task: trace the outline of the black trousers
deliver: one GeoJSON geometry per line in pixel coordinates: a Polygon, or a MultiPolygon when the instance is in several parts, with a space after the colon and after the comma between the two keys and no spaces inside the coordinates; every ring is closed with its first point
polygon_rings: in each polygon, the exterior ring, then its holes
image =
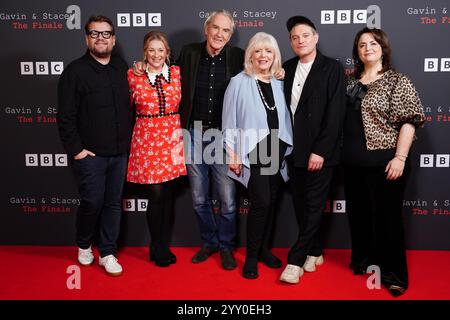
{"type": "Polygon", "coordinates": [[[277,200],[282,178],[280,173],[273,175],[261,175],[261,167],[251,166],[251,173],[248,185],[248,192],[250,203],[250,210],[247,219],[247,249],[246,258],[257,258],[259,253],[269,249],[271,240],[277,200]]]}
{"type": "Polygon", "coordinates": [[[344,166],[345,178],[346,210],[348,215],[350,227],[352,244],[351,267],[363,269],[370,265],[380,266],[382,283],[386,285],[394,284],[407,288],[408,284],[408,278],[404,237],[402,211],[402,204],[405,184],[409,170],[409,163],[407,162],[403,176],[396,180],[386,180],[385,166],[374,167],[344,166]]]}
{"type": "Polygon", "coordinates": [[[99,242],[98,247],[101,258],[110,255],[115,255],[117,250],[117,240],[119,235],[122,212],[121,201],[121,196],[126,172],[127,158],[127,154],[117,156],[96,156],[94,157],[88,156],[80,160],[74,160],[73,165],[78,181],[78,188],[81,199],[81,202],[77,212],[76,227],[76,241],[78,246],[83,249],[87,249],[92,243],[96,233],[99,229],[99,242]]]}
{"type": "Polygon", "coordinates": [[[173,189],[174,185],[172,180],[164,183],[143,185],[146,195],[148,199],[147,214],[146,213],[148,227],[151,239],[150,249],[154,255],[156,259],[168,259],[169,247],[171,231],[171,220],[173,213],[173,189]]]}
{"type": "Polygon", "coordinates": [[[322,255],[322,246],[320,239],[319,232],[332,178],[334,169],[333,167],[324,167],[318,171],[310,172],[305,168],[294,167],[290,166],[290,172],[292,193],[298,226],[298,237],[288,254],[288,263],[302,267],[305,262],[307,255],[318,256],[322,255]]]}

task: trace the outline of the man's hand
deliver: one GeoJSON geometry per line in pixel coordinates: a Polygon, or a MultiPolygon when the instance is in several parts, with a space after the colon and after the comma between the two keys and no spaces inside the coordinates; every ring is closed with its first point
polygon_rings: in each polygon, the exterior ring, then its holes
{"type": "Polygon", "coordinates": [[[322,169],[324,161],[324,158],[316,154],[312,153],[310,154],[308,165],[308,171],[318,171],[322,169]]]}
{"type": "Polygon", "coordinates": [[[80,160],[83,159],[88,156],[95,157],[96,155],[92,152],[88,150],[84,149],[80,152],[80,153],[74,156],[75,161],[76,160],[80,160]]]}
{"type": "Polygon", "coordinates": [[[140,76],[144,75],[146,67],[146,64],[142,61],[138,61],[133,64],[133,72],[136,76],[140,76]]]}
{"type": "Polygon", "coordinates": [[[282,68],[278,70],[274,73],[274,77],[278,80],[283,80],[285,76],[285,70],[282,68]]]}

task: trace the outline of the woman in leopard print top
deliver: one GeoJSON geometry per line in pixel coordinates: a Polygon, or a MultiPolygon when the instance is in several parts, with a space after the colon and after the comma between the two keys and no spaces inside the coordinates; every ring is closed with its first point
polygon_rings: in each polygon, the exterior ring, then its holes
{"type": "Polygon", "coordinates": [[[408,277],[402,218],[402,203],[406,180],[410,169],[408,155],[417,127],[423,126],[425,119],[422,106],[416,90],[408,77],[392,69],[390,62],[391,50],[387,36],[382,30],[363,28],[355,37],[353,48],[353,57],[356,62],[354,76],[348,79],[347,88],[347,110],[344,128],[343,155],[345,178],[346,207],[349,219],[352,242],[352,254],[350,266],[356,274],[365,273],[368,266],[375,265],[380,266],[382,282],[393,296],[400,296],[408,288],[408,277]]]}

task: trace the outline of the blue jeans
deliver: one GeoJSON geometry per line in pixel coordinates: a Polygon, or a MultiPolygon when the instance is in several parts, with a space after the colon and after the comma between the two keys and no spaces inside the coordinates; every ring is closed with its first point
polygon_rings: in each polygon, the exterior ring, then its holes
{"type": "Polygon", "coordinates": [[[233,180],[227,175],[228,167],[224,162],[211,164],[205,163],[203,157],[194,159],[194,149],[202,152],[215,141],[213,137],[210,141],[202,141],[202,136],[200,132],[194,133],[194,129],[190,129],[191,140],[190,157],[190,164],[187,164],[187,169],[192,196],[193,204],[198,220],[203,246],[206,247],[216,248],[220,250],[233,250],[235,246],[236,226],[236,214],[235,185],[233,180]],[[212,201],[210,194],[210,185],[211,183],[220,203],[220,209],[218,213],[214,215],[212,201]]]}
{"type": "Polygon", "coordinates": [[[73,164],[78,181],[78,186],[81,202],[77,212],[76,231],[76,239],[77,245],[84,250],[90,246],[98,228],[100,232],[98,248],[101,258],[111,254],[115,256],[117,249],[116,243],[119,235],[122,211],[121,204],[121,196],[126,172],[127,158],[126,154],[117,156],[96,156],[94,157],[88,156],[80,160],[74,160],[73,164]]]}

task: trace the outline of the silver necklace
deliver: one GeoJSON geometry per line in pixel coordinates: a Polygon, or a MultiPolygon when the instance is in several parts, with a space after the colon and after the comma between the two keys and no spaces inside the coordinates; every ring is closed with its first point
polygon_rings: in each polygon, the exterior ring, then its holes
{"type": "Polygon", "coordinates": [[[262,99],[264,105],[268,110],[272,111],[276,109],[276,107],[275,103],[273,107],[271,107],[269,106],[263,94],[257,78],[255,78],[257,87],[260,95],[262,99]]]}

